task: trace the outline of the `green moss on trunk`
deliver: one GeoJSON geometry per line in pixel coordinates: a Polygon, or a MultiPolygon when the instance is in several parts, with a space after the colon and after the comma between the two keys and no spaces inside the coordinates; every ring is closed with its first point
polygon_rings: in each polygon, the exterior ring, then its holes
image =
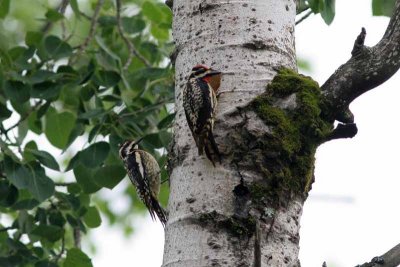
{"type": "Polygon", "coordinates": [[[295,194],[308,193],[312,181],[316,149],[323,139],[332,129],[332,123],[322,117],[323,111],[320,89],[317,83],[309,77],[304,76],[287,69],[282,69],[267,87],[266,92],[255,99],[251,106],[262,120],[272,129],[272,133],[265,133],[265,138],[259,141],[263,150],[271,152],[277,156],[266,159],[263,168],[266,175],[264,182],[250,188],[253,198],[266,197],[270,199],[281,201],[295,194]],[[296,99],[296,105],[282,109],[279,105],[288,97],[296,99]]]}

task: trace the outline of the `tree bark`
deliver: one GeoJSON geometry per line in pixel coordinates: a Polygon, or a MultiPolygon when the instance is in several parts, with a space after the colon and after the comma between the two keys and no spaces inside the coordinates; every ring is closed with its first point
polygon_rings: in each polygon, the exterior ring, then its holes
{"type": "Polygon", "coordinates": [[[295,0],[214,1],[174,0],[172,9],[174,14],[173,33],[176,49],[175,57],[176,76],[175,101],[176,117],[173,142],[169,151],[170,186],[169,219],[166,228],[163,267],[200,266],[301,266],[298,259],[299,245],[299,228],[303,205],[313,181],[314,159],[316,148],[323,142],[339,138],[353,137],[357,132],[353,117],[347,108],[349,103],[364,92],[387,80],[400,66],[398,58],[400,45],[399,37],[400,0],[396,1],[395,11],[383,40],[371,50],[363,46],[365,31],[357,38],[351,60],[339,68],[321,88],[310,78],[297,74],[294,40],[296,5],[295,0]],[[186,122],[182,106],[182,91],[186,83],[191,68],[197,64],[205,64],[223,72],[222,84],[219,91],[217,113],[214,134],[222,156],[222,164],[213,167],[207,158],[198,156],[194,141],[186,122]],[[344,122],[333,130],[334,120],[344,122]]]}
{"type": "Polygon", "coordinates": [[[170,166],[172,170],[170,177],[169,219],[166,232],[163,266],[275,266],[294,266],[298,264],[298,241],[299,223],[304,197],[295,196],[285,206],[265,205],[263,215],[255,208],[247,191],[249,185],[263,180],[265,173],[254,168],[256,158],[252,156],[242,136],[246,132],[256,138],[268,131],[267,127],[253,111],[239,109],[247,107],[254,98],[264,92],[267,85],[275,75],[278,68],[285,67],[296,71],[296,63],[294,43],[294,28],[296,9],[295,0],[275,1],[202,1],[174,0],[173,7],[174,18],[173,33],[175,44],[177,48],[176,69],[176,120],[174,128],[174,142],[171,150],[170,166]],[[214,168],[206,158],[198,156],[194,141],[187,125],[182,107],[182,90],[186,84],[189,72],[193,66],[201,63],[223,71],[223,80],[219,92],[216,122],[214,133],[223,157],[222,164],[214,168]],[[234,143],[240,145],[239,150],[232,146],[234,143]],[[241,191],[241,176],[245,180],[241,191]]]}
{"type": "Polygon", "coordinates": [[[378,86],[386,81],[400,69],[400,1],[396,0],[394,11],[384,35],[380,41],[374,47],[367,47],[363,44],[366,37],[366,31],[363,27],[360,34],[355,41],[351,57],[345,64],[341,65],[321,87],[326,103],[330,106],[331,114],[328,115],[333,119],[346,123],[352,123],[354,119],[348,109],[351,102],[364,93],[378,86]]]}

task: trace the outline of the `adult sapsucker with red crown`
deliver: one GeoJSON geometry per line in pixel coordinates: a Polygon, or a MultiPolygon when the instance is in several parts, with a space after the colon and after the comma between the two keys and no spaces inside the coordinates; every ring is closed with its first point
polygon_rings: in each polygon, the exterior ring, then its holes
{"type": "Polygon", "coordinates": [[[149,153],[138,148],[139,141],[126,141],[120,146],[119,153],[121,159],[122,159],[129,178],[136,188],[139,197],[147,208],[153,220],[157,217],[165,228],[167,217],[166,213],[159,203],[158,196],[160,189],[161,180],[160,175],[160,169],[158,164],[154,157],[149,153]]]}
{"type": "Polygon", "coordinates": [[[221,72],[218,71],[203,65],[197,65],[193,67],[186,86],[183,91],[183,105],[187,121],[198,149],[198,154],[201,155],[205,152],[207,157],[215,167],[215,157],[221,164],[221,156],[213,135],[213,131],[217,102],[216,93],[219,88],[221,81],[221,72]]]}

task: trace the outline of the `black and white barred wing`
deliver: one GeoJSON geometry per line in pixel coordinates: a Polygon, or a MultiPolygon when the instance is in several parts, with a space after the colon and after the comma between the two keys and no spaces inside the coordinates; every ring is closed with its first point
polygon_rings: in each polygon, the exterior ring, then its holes
{"type": "Polygon", "coordinates": [[[220,154],[212,133],[214,124],[214,119],[217,102],[216,96],[210,85],[201,79],[190,79],[188,82],[183,95],[183,105],[187,121],[190,128],[197,147],[198,147],[198,154],[202,155],[204,150],[207,156],[215,166],[213,157],[216,156],[220,160],[220,154]]]}
{"type": "Polygon", "coordinates": [[[167,218],[166,213],[160,205],[158,201],[158,195],[160,187],[160,170],[157,162],[152,155],[143,150],[135,149],[127,153],[123,160],[130,180],[136,188],[137,194],[147,208],[153,220],[158,217],[164,227],[168,219],[167,218]]]}

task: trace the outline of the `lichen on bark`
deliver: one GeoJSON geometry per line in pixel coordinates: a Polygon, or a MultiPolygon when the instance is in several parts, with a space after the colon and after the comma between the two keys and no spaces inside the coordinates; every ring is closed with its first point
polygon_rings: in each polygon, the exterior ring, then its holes
{"type": "Polygon", "coordinates": [[[249,187],[252,198],[255,203],[261,198],[279,204],[286,202],[294,195],[307,195],[313,181],[313,174],[316,149],[333,129],[332,122],[324,118],[324,107],[318,83],[308,77],[287,69],[281,69],[268,86],[263,94],[254,99],[249,106],[272,131],[267,132],[257,142],[262,151],[268,151],[268,155],[263,162],[264,181],[257,182],[249,187]]]}

